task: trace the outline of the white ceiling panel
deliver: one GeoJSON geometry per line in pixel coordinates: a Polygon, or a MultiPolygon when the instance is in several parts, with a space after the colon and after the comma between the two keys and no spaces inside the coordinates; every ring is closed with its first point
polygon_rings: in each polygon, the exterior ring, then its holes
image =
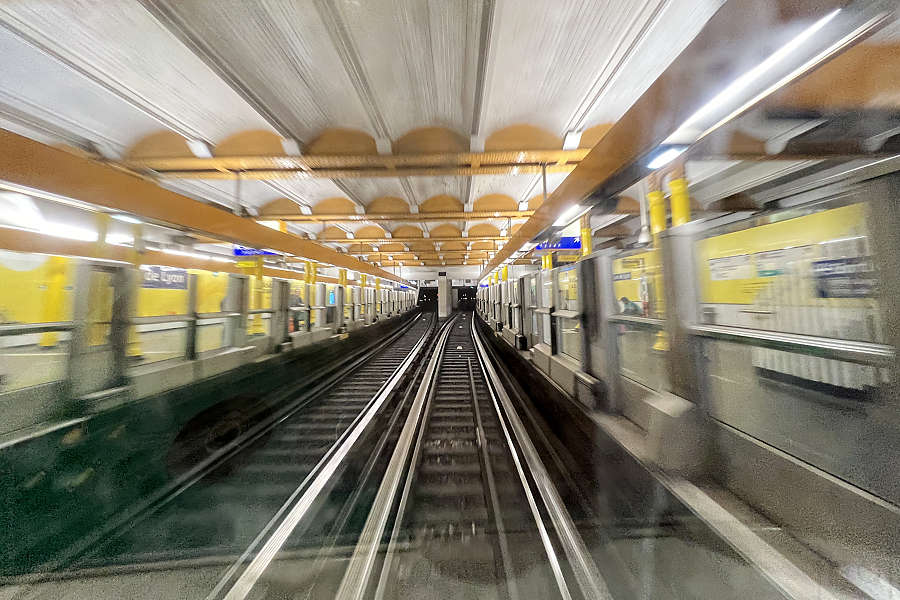
{"type": "Polygon", "coordinates": [[[126,102],[105,88],[73,70],[41,51],[6,29],[0,28],[0,56],[2,60],[0,71],[0,113],[12,121],[29,124],[40,129],[45,129],[60,141],[65,140],[105,144],[117,152],[121,152],[145,135],[162,128],[159,122],[126,102]]]}
{"type": "Polygon", "coordinates": [[[310,178],[312,179],[286,179],[272,182],[271,187],[277,190],[282,190],[286,194],[279,194],[310,205],[311,206],[324,199],[336,197],[346,197],[345,192],[330,179],[310,178]]]}
{"type": "Polygon", "coordinates": [[[170,179],[160,181],[161,186],[201,201],[212,202],[233,209],[243,205],[257,208],[274,199],[283,196],[264,182],[252,180],[241,181],[239,185],[236,180],[206,180],[170,179]]]}
{"type": "MultiPolygon", "coordinates": [[[[651,21],[645,23],[638,35],[631,36],[623,46],[606,50],[613,53],[610,68],[599,77],[588,97],[589,109],[573,123],[572,127],[581,129],[618,120],[684,49],[726,0],[667,0],[651,21]]],[[[628,3],[616,3],[626,8],[628,3]]]]}
{"type": "Polygon", "coordinates": [[[373,199],[384,196],[392,196],[401,198],[409,202],[409,200],[399,178],[378,177],[380,178],[360,178],[342,179],[338,182],[340,186],[348,191],[357,199],[365,205],[368,205],[373,199]]]}
{"type": "Polygon", "coordinates": [[[414,128],[439,125],[451,128],[466,134],[471,127],[474,87],[473,82],[477,66],[479,43],[479,28],[482,2],[475,0],[459,0],[444,2],[424,2],[420,0],[372,0],[363,2],[336,2],[341,19],[346,25],[354,46],[346,52],[356,52],[377,110],[383,117],[387,137],[396,138],[414,128]]]}
{"type": "Polygon", "coordinates": [[[406,178],[414,197],[416,203],[420,205],[429,198],[437,195],[446,194],[465,202],[464,194],[466,189],[467,177],[455,176],[441,176],[437,177],[410,177],[406,178]]]}
{"type": "Polygon", "coordinates": [[[271,127],[237,93],[135,0],[32,0],[28,2],[0,2],[0,19],[8,27],[75,69],[90,77],[155,117],[162,123],[189,137],[217,141],[241,130],[271,127]]]}
{"type": "Polygon", "coordinates": [[[639,35],[647,22],[652,19],[662,4],[662,0],[635,0],[631,2],[587,0],[520,2],[516,0],[499,0],[496,6],[487,79],[483,132],[487,134],[512,124],[527,123],[537,125],[556,133],[562,133],[575,112],[590,93],[595,80],[606,68],[618,48],[629,43],[629,39],[639,35]]]}
{"type": "Polygon", "coordinates": [[[343,64],[328,27],[317,10],[316,3],[311,0],[269,0],[258,2],[239,0],[186,2],[171,0],[160,3],[173,19],[176,26],[200,44],[211,57],[230,72],[287,128],[290,135],[306,143],[325,127],[345,127],[363,130],[375,134],[363,105],[343,64]]]}

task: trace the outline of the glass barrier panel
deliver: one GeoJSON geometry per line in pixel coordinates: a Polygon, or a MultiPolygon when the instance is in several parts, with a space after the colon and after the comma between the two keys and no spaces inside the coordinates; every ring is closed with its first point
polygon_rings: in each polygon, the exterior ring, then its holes
{"type": "Polygon", "coordinates": [[[557,295],[555,307],[556,310],[564,310],[579,311],[577,288],[577,272],[574,265],[560,268],[557,273],[557,295]]]}
{"type": "Polygon", "coordinates": [[[660,336],[661,332],[625,324],[613,324],[613,330],[616,335],[620,373],[625,376],[647,387],[657,391],[663,391],[667,381],[666,360],[666,348],[661,344],[666,340],[660,336]]]}
{"type": "MultiPolygon", "coordinates": [[[[67,322],[72,320],[74,289],[75,261],[66,257],[32,254],[0,250],[0,325],[9,326],[53,322],[67,322]]],[[[68,360],[70,332],[62,331],[6,336],[0,338],[0,393],[60,380],[65,377],[68,360]]]]}
{"type": "Polygon", "coordinates": [[[196,352],[199,354],[220,349],[226,346],[227,318],[213,318],[211,319],[201,319],[197,321],[196,346],[196,352]]]}
{"type": "Polygon", "coordinates": [[[582,357],[580,319],[576,318],[558,318],[559,348],[560,352],[580,362],[582,357]]]}
{"type": "Polygon", "coordinates": [[[169,323],[134,325],[134,334],[130,334],[127,353],[131,361],[138,361],[142,364],[152,363],[172,359],[181,359],[185,356],[187,337],[187,322],[169,322],[169,323]],[[135,334],[137,339],[133,340],[135,334]]]}
{"type": "Polygon", "coordinates": [[[619,314],[657,318],[665,318],[665,313],[661,259],[661,253],[657,248],[613,259],[613,288],[618,307],[619,314]]]}
{"type": "MultiPolygon", "coordinates": [[[[140,285],[137,291],[134,313],[136,317],[152,317],[182,315],[188,313],[188,290],[190,275],[189,270],[156,265],[141,265],[139,270],[142,275],[140,285]]],[[[170,323],[136,324],[130,326],[127,341],[127,354],[133,362],[148,363],[184,357],[186,346],[186,322],[168,322],[170,323]]],[[[213,286],[205,285],[203,289],[214,293],[213,286]]],[[[198,274],[198,285],[202,276],[198,274]]],[[[221,281],[227,282],[227,278],[223,277],[221,281]]],[[[215,303],[206,299],[207,304],[215,303]]]]}
{"type": "Polygon", "coordinates": [[[894,503],[900,503],[900,479],[885,474],[895,472],[900,458],[900,428],[887,415],[896,411],[896,400],[888,369],[856,364],[797,353],[756,347],[722,340],[703,339],[703,357],[708,374],[707,383],[708,409],[712,417],[829,473],[894,503]]]}
{"type": "MultiPolygon", "coordinates": [[[[306,306],[305,298],[306,294],[306,283],[298,280],[290,280],[289,285],[289,307],[302,307],[306,306]]],[[[292,310],[289,313],[289,332],[302,331],[307,330],[308,326],[307,322],[308,316],[308,312],[292,310]]]]}
{"type": "Polygon", "coordinates": [[[883,339],[881,316],[877,299],[878,279],[867,222],[867,207],[863,202],[805,213],[787,211],[759,219],[761,224],[699,240],[696,245],[702,321],[706,323],[881,343],[883,339]]]}
{"type": "MultiPolygon", "coordinates": [[[[550,271],[543,271],[541,275],[541,301],[540,305],[543,309],[552,307],[552,283],[550,271]]],[[[540,325],[541,341],[549,346],[552,344],[551,333],[551,318],[549,314],[541,313],[541,323],[540,325]]]]}

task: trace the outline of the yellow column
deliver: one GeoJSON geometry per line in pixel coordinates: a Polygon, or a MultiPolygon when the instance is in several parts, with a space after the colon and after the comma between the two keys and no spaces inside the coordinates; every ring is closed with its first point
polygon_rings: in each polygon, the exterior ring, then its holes
{"type": "MultiPolygon", "coordinates": [[[[135,358],[139,358],[143,356],[139,336],[135,325],[129,323],[127,331],[126,356],[135,358]]],[[[132,251],[130,257],[134,268],[138,271],[138,275],[141,275],[139,269],[141,262],[141,255],[138,249],[142,247],[141,243],[142,235],[142,226],[139,224],[134,224],[132,228],[132,251]]],[[[136,277],[132,283],[133,315],[139,316],[139,307],[138,303],[142,286],[142,282],[141,277],[136,277]]]]}
{"type": "MultiPolygon", "coordinates": [[[[88,295],[88,344],[92,346],[102,345],[106,343],[112,315],[111,290],[110,274],[96,271],[91,273],[88,295]]],[[[108,247],[106,238],[111,218],[108,213],[96,213],[95,220],[98,236],[95,246],[95,256],[103,258],[108,256],[108,247]]]]}
{"type": "Polygon", "coordinates": [[[648,193],[648,200],[650,224],[651,233],[653,238],[653,244],[654,248],[659,248],[658,234],[666,229],[666,213],[664,196],[661,190],[653,190],[648,193]]]}
{"type": "MultiPolygon", "coordinates": [[[[656,189],[648,193],[648,199],[650,226],[653,243],[653,256],[656,264],[652,276],[653,288],[651,296],[654,300],[655,316],[660,317],[664,315],[664,296],[662,287],[661,254],[659,235],[666,227],[666,213],[664,196],[661,190],[656,189]]],[[[659,351],[668,351],[668,340],[665,331],[659,331],[652,349],[659,351]]]]}
{"type": "MultiPolygon", "coordinates": [[[[253,268],[253,284],[251,308],[256,309],[262,308],[263,300],[263,258],[261,255],[256,257],[256,264],[253,268]]],[[[250,326],[247,332],[251,335],[265,334],[265,327],[261,313],[252,315],[250,326]]]]}
{"type": "Polygon", "coordinates": [[[367,283],[367,274],[361,273],[360,276],[360,285],[361,287],[365,287],[367,283]]]}
{"type": "Polygon", "coordinates": [[[679,177],[671,180],[669,186],[671,193],[670,199],[671,205],[672,225],[677,226],[685,224],[690,221],[690,202],[687,183],[683,177],[679,177]]]}
{"type": "Polygon", "coordinates": [[[581,243],[581,252],[582,256],[586,256],[592,252],[592,240],[590,224],[590,219],[588,215],[583,215],[581,218],[581,227],[580,231],[581,243]]]}
{"type": "Polygon", "coordinates": [[[382,306],[380,294],[380,278],[376,277],[374,282],[375,292],[375,310],[376,314],[380,314],[382,310],[382,306]]]}
{"type": "MultiPolygon", "coordinates": [[[[69,259],[58,256],[51,256],[45,268],[44,293],[44,300],[41,319],[44,322],[58,322],[65,319],[65,288],[67,269],[69,259]]],[[[39,346],[43,348],[51,348],[56,346],[58,342],[58,332],[46,332],[41,335],[39,346]]]]}
{"type": "MultiPolygon", "coordinates": [[[[307,285],[306,294],[306,299],[307,305],[311,307],[315,304],[315,291],[314,286],[316,281],[317,267],[316,263],[312,261],[306,261],[304,271],[304,280],[307,285]]],[[[315,311],[310,310],[309,314],[310,324],[310,328],[316,323],[315,315],[315,311]]]]}
{"type": "Polygon", "coordinates": [[[508,265],[503,265],[501,273],[502,281],[506,282],[507,280],[508,282],[508,265]]]}

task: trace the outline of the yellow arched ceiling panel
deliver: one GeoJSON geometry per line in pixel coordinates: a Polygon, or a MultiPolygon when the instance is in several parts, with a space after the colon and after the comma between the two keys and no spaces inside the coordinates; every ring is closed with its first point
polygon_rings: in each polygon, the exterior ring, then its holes
{"type": "Polygon", "coordinates": [[[500,232],[498,228],[490,224],[483,223],[471,226],[469,229],[469,236],[474,237],[485,236],[483,237],[492,236],[499,236],[500,232]]]}
{"type": "Polygon", "coordinates": [[[487,194],[475,200],[473,206],[473,211],[490,211],[513,210],[517,210],[517,203],[512,197],[502,194],[487,194]]]}
{"type": "Polygon", "coordinates": [[[367,225],[355,231],[354,236],[361,239],[376,238],[385,238],[385,230],[379,226],[373,225],[367,225]]]}
{"type": "Polygon", "coordinates": [[[395,228],[392,232],[393,237],[424,237],[422,230],[420,228],[410,225],[402,225],[395,228]]]}
{"type": "Polygon", "coordinates": [[[432,242],[425,241],[423,242],[406,242],[411,251],[417,252],[434,251],[434,246],[432,242]]]}
{"type": "Polygon", "coordinates": [[[579,147],[584,148],[591,148],[598,143],[607,132],[612,128],[613,124],[611,123],[606,123],[589,128],[584,131],[580,139],[579,147]]]}
{"type": "Polygon", "coordinates": [[[169,130],[165,130],[147,135],[134,144],[126,153],[126,157],[130,159],[190,157],[194,157],[185,138],[169,130]]]}
{"type": "Polygon", "coordinates": [[[341,197],[334,197],[321,200],[312,207],[313,214],[356,214],[355,205],[349,199],[341,197]]]}
{"type": "Polygon", "coordinates": [[[401,198],[392,196],[384,196],[376,198],[369,203],[366,208],[366,212],[370,214],[388,214],[401,213],[405,214],[409,212],[408,205],[406,201],[401,198]]]}
{"type": "Polygon", "coordinates": [[[426,127],[412,130],[393,142],[393,154],[437,153],[454,152],[469,152],[469,144],[467,138],[450,129],[441,127],[426,127]]]}
{"type": "Polygon", "coordinates": [[[529,210],[536,210],[542,205],[544,200],[543,195],[538,195],[533,197],[529,200],[528,205],[529,210]]]}
{"type": "Polygon", "coordinates": [[[486,241],[480,242],[472,242],[472,250],[494,250],[494,242],[486,241]]]}
{"type": "Polygon", "coordinates": [[[278,198],[267,203],[260,208],[260,216],[273,215],[297,215],[302,214],[299,206],[294,202],[287,198],[278,198]]]}
{"type": "Polygon", "coordinates": [[[394,242],[387,242],[379,246],[379,252],[405,252],[405,249],[402,243],[394,242]]]}
{"type": "Polygon", "coordinates": [[[351,244],[348,249],[348,253],[355,254],[367,253],[372,252],[373,249],[371,245],[367,244],[351,244]]]}
{"type": "Polygon", "coordinates": [[[457,251],[466,250],[466,242],[444,242],[441,246],[441,250],[452,251],[457,251]]]}
{"type": "Polygon", "coordinates": [[[305,146],[303,154],[338,155],[378,154],[375,139],[367,133],[354,129],[330,128],[324,130],[312,141],[305,146]]]}
{"type": "Polygon", "coordinates": [[[463,205],[456,197],[444,194],[432,196],[420,205],[420,213],[427,212],[440,212],[463,211],[463,205]]]}
{"type": "Polygon", "coordinates": [[[347,239],[347,235],[345,231],[335,226],[328,226],[319,234],[318,238],[324,240],[347,239]]]}
{"type": "Polygon", "coordinates": [[[485,139],[485,151],[512,150],[526,149],[531,150],[558,150],[562,148],[562,139],[546,130],[532,125],[520,124],[510,126],[496,131],[485,139]]]}
{"type": "Polygon", "coordinates": [[[447,224],[442,224],[431,229],[430,234],[431,237],[461,237],[461,230],[453,225],[447,224]]]}
{"type": "Polygon", "coordinates": [[[273,132],[264,130],[247,130],[235,134],[223,140],[216,145],[213,154],[218,157],[237,156],[260,156],[281,155],[285,154],[281,136],[273,132]]]}

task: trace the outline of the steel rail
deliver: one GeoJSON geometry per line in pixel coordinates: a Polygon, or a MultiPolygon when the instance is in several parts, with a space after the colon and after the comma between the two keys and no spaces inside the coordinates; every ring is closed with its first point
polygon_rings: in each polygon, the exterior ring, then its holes
{"type": "MultiPolygon", "coordinates": [[[[415,325],[415,318],[379,342],[366,347],[348,357],[345,363],[329,368],[313,376],[314,383],[310,389],[302,393],[301,398],[288,404],[268,418],[254,426],[238,439],[195,465],[188,471],[165,487],[114,518],[109,519],[106,524],[91,533],[68,550],[65,557],[45,570],[52,571],[65,567],[97,543],[113,537],[124,527],[132,527],[169,503],[226,462],[247,448],[294,415],[334,384],[335,380],[345,376],[364,364],[375,355],[397,341],[415,325]]],[[[285,389],[272,399],[278,404],[297,394],[297,388],[292,386],[285,389]]],[[[422,337],[428,338],[430,327],[422,337]]]]}
{"type": "MultiPolygon", "coordinates": [[[[365,482],[370,480],[375,471],[377,461],[388,444],[392,433],[396,430],[405,411],[414,397],[413,389],[418,389],[411,386],[405,390],[403,398],[396,406],[389,422],[385,428],[378,442],[368,458],[359,478],[361,483],[355,488],[342,509],[330,534],[330,542],[323,546],[311,570],[314,575],[310,590],[314,589],[320,578],[327,560],[330,556],[326,546],[333,552],[340,533],[348,524],[355,509],[359,506],[360,500],[365,492],[365,482]]],[[[415,372],[409,380],[414,383],[419,380],[426,366],[425,362],[419,360],[415,372]]],[[[315,592],[309,592],[309,597],[315,597],[315,592]]]]}
{"type": "Polygon", "coordinates": [[[255,585],[296,528],[308,513],[349,454],[355,447],[388,399],[397,388],[427,342],[427,332],[416,344],[390,377],[337,441],[326,453],[315,467],[285,502],[270,522],[235,563],[223,576],[207,597],[209,599],[242,600],[248,597],[255,585]],[[249,563],[238,576],[238,569],[251,557],[249,563]]]}
{"type": "Polygon", "coordinates": [[[471,325],[471,331],[479,361],[483,370],[499,421],[533,512],[560,589],[566,599],[572,597],[564,578],[560,564],[539,512],[520,459],[514,445],[513,437],[522,451],[523,457],[565,552],[568,562],[582,593],[585,598],[612,600],[612,596],[588,550],[538,454],[506,391],[500,383],[501,379],[491,363],[473,319],[471,325]]]}
{"type": "MultiPolygon", "coordinates": [[[[415,465],[421,450],[428,410],[437,378],[438,367],[455,318],[445,321],[439,334],[424,375],[392,455],[390,463],[380,485],[355,549],[336,595],[339,600],[359,599],[364,597],[370,583],[376,557],[404,473],[402,468],[415,465]]],[[[398,504],[394,533],[400,525],[411,487],[412,468],[406,470],[406,481],[398,504]]],[[[389,571],[396,536],[392,535],[386,556],[382,573],[389,571]]],[[[383,596],[383,578],[379,578],[376,598],[383,596]]]]}
{"type": "Polygon", "coordinates": [[[497,530],[497,542],[502,570],[506,580],[507,594],[510,600],[515,600],[519,598],[518,587],[512,575],[514,573],[512,565],[511,556],[505,529],[496,482],[491,464],[487,439],[480,410],[472,368],[471,359],[467,359],[467,366],[469,382],[476,424],[477,439],[480,450],[480,455],[487,491],[486,503],[489,509],[497,530]]]}

